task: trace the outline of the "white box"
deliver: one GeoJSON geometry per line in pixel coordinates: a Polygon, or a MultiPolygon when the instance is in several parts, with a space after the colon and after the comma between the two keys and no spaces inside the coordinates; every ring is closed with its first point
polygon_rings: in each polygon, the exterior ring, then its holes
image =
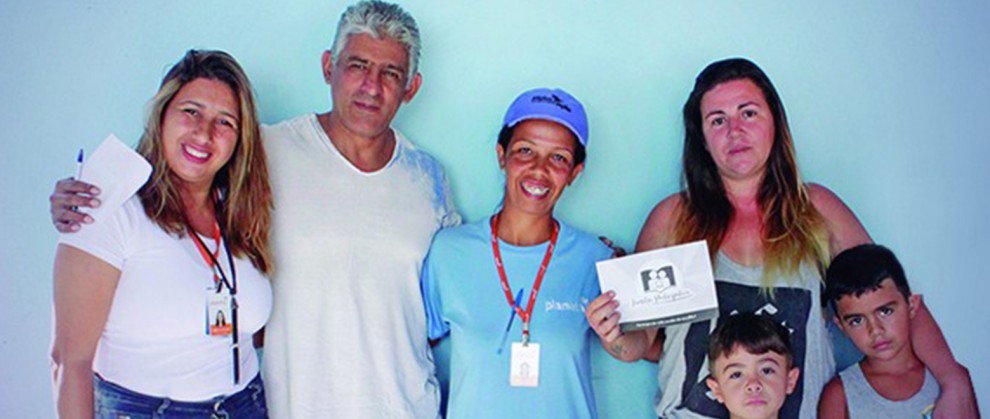
{"type": "Polygon", "coordinates": [[[710,257],[706,242],[702,240],[598,262],[596,266],[601,290],[605,292],[611,290],[615,292],[621,315],[620,328],[623,332],[638,329],[664,327],[674,324],[695,322],[718,317],[718,305],[710,257]]]}

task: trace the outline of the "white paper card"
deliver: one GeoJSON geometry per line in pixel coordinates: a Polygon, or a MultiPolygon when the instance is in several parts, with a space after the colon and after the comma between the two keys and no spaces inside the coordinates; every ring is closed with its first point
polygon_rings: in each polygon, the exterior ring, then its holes
{"type": "Polygon", "coordinates": [[[152,171],[151,165],[139,154],[120,140],[111,133],[86,160],[83,165],[80,180],[94,185],[100,188],[101,192],[98,197],[102,204],[95,209],[85,208],[80,209],[98,221],[115,212],[120,206],[134,195],[147,181],[152,171]]]}
{"type": "Polygon", "coordinates": [[[624,331],[666,326],[674,324],[695,322],[716,317],[718,313],[718,305],[710,257],[705,240],[689,243],[598,262],[596,266],[602,291],[614,290],[619,305],[618,310],[621,314],[620,329],[624,331]]]}

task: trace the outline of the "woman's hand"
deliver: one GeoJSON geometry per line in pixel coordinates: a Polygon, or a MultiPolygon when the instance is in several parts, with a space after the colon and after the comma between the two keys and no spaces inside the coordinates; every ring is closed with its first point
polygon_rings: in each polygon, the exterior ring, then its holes
{"type": "Polygon", "coordinates": [[[611,240],[604,236],[598,236],[599,240],[601,241],[613,251],[613,258],[616,258],[626,256],[628,252],[622,247],[616,244],[611,240]]]}
{"type": "Polygon", "coordinates": [[[614,299],[615,295],[614,291],[607,291],[590,302],[586,308],[585,312],[588,322],[591,327],[600,338],[603,344],[607,346],[616,340],[622,335],[619,325],[620,314],[617,310],[619,303],[614,299]]]}
{"type": "Polygon", "coordinates": [[[585,314],[590,326],[599,337],[604,348],[612,357],[625,362],[633,362],[647,357],[657,335],[657,329],[638,330],[627,333],[622,332],[619,325],[621,314],[617,311],[619,304],[615,297],[614,291],[607,291],[595,299],[586,307],[585,314]]]}

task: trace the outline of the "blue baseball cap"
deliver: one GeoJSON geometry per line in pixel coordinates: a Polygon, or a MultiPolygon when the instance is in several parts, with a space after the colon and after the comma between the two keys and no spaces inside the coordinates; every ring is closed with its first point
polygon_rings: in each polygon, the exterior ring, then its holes
{"type": "Polygon", "coordinates": [[[539,88],[524,92],[515,99],[506,112],[503,125],[510,128],[525,120],[534,119],[546,120],[558,123],[564,126],[574,133],[582,147],[587,147],[588,137],[588,126],[587,117],[583,105],[573,96],[561,89],[539,88]]]}

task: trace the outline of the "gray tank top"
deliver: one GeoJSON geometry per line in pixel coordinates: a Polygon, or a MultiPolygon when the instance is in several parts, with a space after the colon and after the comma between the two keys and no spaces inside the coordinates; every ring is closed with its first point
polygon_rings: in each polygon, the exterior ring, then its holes
{"type": "MultiPolygon", "coordinates": [[[[812,419],[817,417],[817,407],[821,390],[834,374],[835,366],[821,308],[821,277],[817,267],[809,263],[803,263],[795,274],[779,277],[773,285],[774,298],[760,290],[763,267],[749,267],[737,264],[719,251],[715,259],[714,270],[720,317],[742,312],[769,315],[790,330],[795,364],[801,371],[799,381],[792,395],[788,397],[781,409],[779,417],[783,419],[802,418],[812,419]]],[[[728,418],[728,411],[712,395],[705,382],[709,372],[707,357],[709,335],[717,325],[716,320],[666,327],[666,338],[658,370],[659,389],[654,402],[656,414],[662,418],[728,418]]]]}
{"type": "Polygon", "coordinates": [[[885,398],[874,390],[867,380],[860,367],[859,362],[839,373],[843,384],[850,419],[864,418],[873,419],[921,419],[925,413],[935,402],[940,393],[940,387],[926,367],[924,382],[920,390],[909,399],[901,401],[893,401],[885,398]]]}

